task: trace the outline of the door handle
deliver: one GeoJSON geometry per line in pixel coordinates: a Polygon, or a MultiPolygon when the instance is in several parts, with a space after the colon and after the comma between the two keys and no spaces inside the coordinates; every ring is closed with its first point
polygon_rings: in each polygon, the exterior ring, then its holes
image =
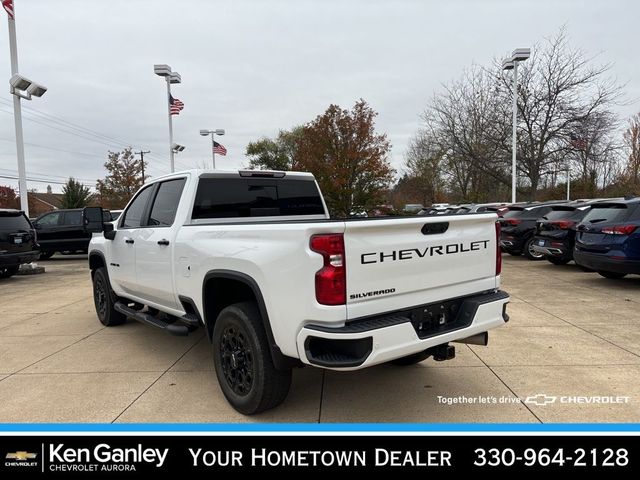
{"type": "Polygon", "coordinates": [[[163,239],[157,242],[158,245],[162,245],[166,246],[170,244],[169,240],[163,239]]]}
{"type": "Polygon", "coordinates": [[[125,238],[125,243],[130,244],[134,244],[134,239],[130,238],[125,238]]]}

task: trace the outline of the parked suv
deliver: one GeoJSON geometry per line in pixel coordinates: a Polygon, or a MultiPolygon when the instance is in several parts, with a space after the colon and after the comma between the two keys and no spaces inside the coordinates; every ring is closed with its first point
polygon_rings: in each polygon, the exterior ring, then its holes
{"type": "MultiPolygon", "coordinates": [[[[91,239],[91,233],[87,232],[83,225],[82,214],[82,208],[77,209],[57,210],[43,214],[36,219],[34,223],[38,235],[38,239],[41,249],[40,259],[45,259],[50,258],[56,251],[68,253],[87,253],[89,243],[91,239]]],[[[112,221],[111,213],[107,210],[103,210],[103,222],[112,221]]]]}
{"type": "Polygon", "coordinates": [[[574,253],[574,257],[577,264],[594,270],[606,278],[621,278],[628,274],[640,274],[640,198],[595,204],[576,228],[577,230],[574,253]]]}
{"type": "Polygon", "coordinates": [[[17,273],[20,264],[29,263],[37,259],[39,255],[38,245],[36,241],[36,233],[31,223],[22,211],[10,209],[0,209],[0,278],[7,278],[17,273]]]}
{"type": "Polygon", "coordinates": [[[532,247],[534,251],[540,253],[550,262],[556,265],[564,265],[573,260],[573,253],[575,242],[576,232],[575,227],[582,220],[592,207],[593,203],[581,203],[576,204],[555,205],[550,212],[545,215],[537,222],[535,234],[532,247]]]}
{"type": "Polygon", "coordinates": [[[518,256],[524,253],[526,257],[532,260],[541,260],[544,258],[543,254],[533,249],[534,236],[537,220],[548,213],[552,210],[552,205],[538,204],[528,205],[515,205],[509,206],[509,211],[502,216],[499,220],[501,227],[501,239],[500,244],[503,250],[511,255],[518,256]]]}

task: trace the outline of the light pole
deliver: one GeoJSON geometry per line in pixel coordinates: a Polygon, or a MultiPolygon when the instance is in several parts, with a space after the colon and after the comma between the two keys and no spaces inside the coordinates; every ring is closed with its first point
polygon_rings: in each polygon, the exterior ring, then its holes
{"type": "Polygon", "coordinates": [[[154,64],[154,73],[157,75],[165,78],[167,86],[167,108],[169,129],[170,163],[170,170],[172,174],[175,169],[174,159],[173,138],[172,120],[170,99],[171,97],[171,84],[177,84],[181,83],[181,76],[177,72],[173,72],[170,66],[165,64],[154,64]]]}
{"type": "Polygon", "coordinates": [[[516,154],[517,148],[516,142],[517,130],[517,98],[518,94],[517,89],[517,77],[518,63],[524,61],[530,57],[530,48],[519,48],[514,50],[511,57],[503,61],[503,70],[513,70],[512,112],[512,194],[511,199],[512,203],[516,203],[517,172],[516,154]]]}
{"type": "Polygon", "coordinates": [[[27,216],[29,216],[28,198],[23,136],[21,112],[21,99],[31,100],[32,96],[41,97],[47,90],[47,88],[22,76],[18,72],[18,64],[17,45],[15,21],[15,11],[13,2],[7,3],[3,2],[3,6],[7,12],[8,16],[8,24],[11,66],[10,92],[13,96],[14,117],[19,184],[20,206],[27,216]]]}
{"type": "Polygon", "coordinates": [[[203,129],[199,131],[201,136],[206,136],[211,135],[212,145],[212,149],[213,169],[217,168],[216,167],[215,158],[215,135],[219,135],[220,136],[225,135],[225,131],[224,129],[220,129],[210,130],[203,129]]]}

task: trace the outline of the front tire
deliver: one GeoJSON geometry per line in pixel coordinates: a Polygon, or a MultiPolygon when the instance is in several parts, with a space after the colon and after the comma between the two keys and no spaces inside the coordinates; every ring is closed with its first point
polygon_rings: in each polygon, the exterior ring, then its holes
{"type": "Polygon", "coordinates": [[[3,278],[8,278],[16,274],[19,270],[19,265],[15,265],[17,266],[0,267],[0,279],[3,278]]]}
{"type": "Polygon", "coordinates": [[[565,265],[571,261],[571,259],[562,258],[554,257],[547,257],[546,259],[551,263],[555,265],[565,265]]]}
{"type": "Polygon", "coordinates": [[[222,310],[215,323],[212,339],[212,344],[215,368],[219,384],[225,397],[236,410],[246,415],[252,415],[276,407],[284,401],[290,389],[292,373],[291,369],[277,370],[272,362],[268,339],[259,313],[254,302],[243,302],[231,305],[222,310]]]}
{"type": "Polygon", "coordinates": [[[55,252],[51,251],[41,251],[39,258],[41,260],[46,260],[50,258],[54,255],[55,252]]]}
{"type": "Polygon", "coordinates": [[[537,252],[533,249],[534,237],[532,237],[526,241],[524,249],[524,256],[530,260],[538,261],[544,259],[544,254],[537,252]]]}
{"type": "Polygon", "coordinates": [[[598,271],[597,273],[602,276],[609,279],[619,279],[624,278],[627,274],[623,273],[606,271],[598,271]]]}
{"type": "Polygon", "coordinates": [[[111,289],[107,271],[105,267],[100,267],[93,273],[93,288],[94,304],[98,318],[103,325],[109,327],[119,325],[126,322],[126,316],[114,309],[114,305],[116,299],[115,295],[111,289]]]}

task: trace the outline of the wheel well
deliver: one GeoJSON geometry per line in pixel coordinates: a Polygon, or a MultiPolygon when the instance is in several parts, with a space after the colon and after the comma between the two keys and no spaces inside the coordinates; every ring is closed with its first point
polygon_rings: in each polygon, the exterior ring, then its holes
{"type": "Polygon", "coordinates": [[[211,278],[205,284],[203,293],[204,313],[204,317],[209,337],[211,339],[215,322],[220,312],[228,306],[237,303],[247,301],[252,301],[257,303],[257,298],[252,288],[247,284],[238,280],[227,278],[211,278]]]}
{"type": "Polygon", "coordinates": [[[102,256],[98,254],[94,254],[89,256],[89,264],[91,272],[92,275],[98,268],[103,267],[106,265],[102,256]]]}

